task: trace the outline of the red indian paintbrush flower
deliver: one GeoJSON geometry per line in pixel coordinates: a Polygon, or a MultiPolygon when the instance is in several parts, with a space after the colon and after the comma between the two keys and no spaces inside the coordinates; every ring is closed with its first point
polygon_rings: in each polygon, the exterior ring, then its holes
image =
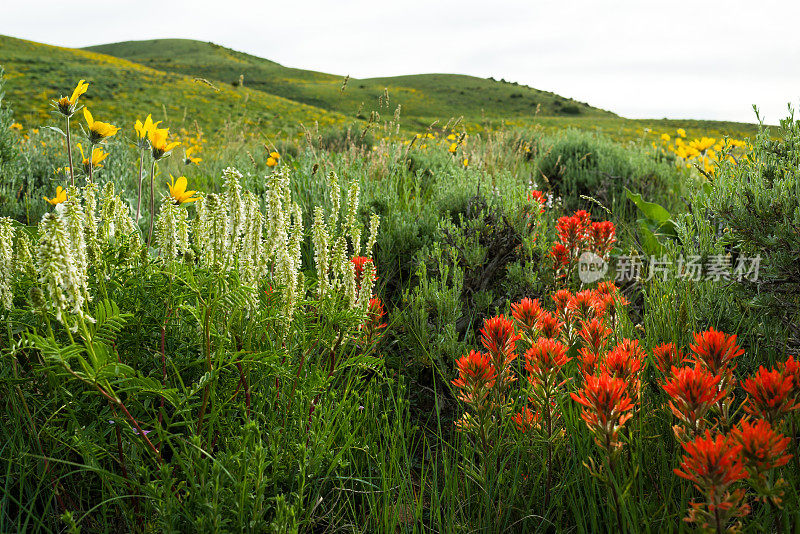
{"type": "Polygon", "coordinates": [[[700,435],[705,425],[705,415],[715,403],[725,396],[725,392],[719,389],[721,377],[711,374],[702,366],[680,368],[672,367],[671,377],[662,387],[672,399],[669,404],[671,410],[675,417],[685,426],[684,430],[679,427],[675,429],[677,437],[683,441],[688,437],[700,435]]]}
{"type": "Polygon", "coordinates": [[[734,482],[748,478],[739,454],[743,446],[737,444],[723,434],[719,434],[714,438],[707,429],[705,436],[699,436],[692,441],[682,445],[687,454],[682,457],[681,469],[674,469],[675,474],[693,482],[700,491],[704,492],[708,489],[713,489],[715,493],[722,493],[734,482]]]}
{"type": "Polygon", "coordinates": [[[530,430],[539,426],[540,417],[540,413],[531,411],[526,405],[522,411],[515,414],[512,418],[518,429],[524,433],[530,431],[530,430]]]}
{"type": "Polygon", "coordinates": [[[674,344],[670,342],[671,343],[665,343],[653,349],[654,358],[656,366],[663,376],[668,376],[672,368],[677,366],[684,362],[684,357],[681,351],[675,348],[674,344]]]}
{"type": "Polygon", "coordinates": [[[600,359],[600,356],[587,347],[583,347],[578,350],[578,358],[580,370],[582,375],[594,375],[600,359]]]}
{"type": "MultiPolygon", "coordinates": [[[[366,263],[373,263],[373,260],[371,258],[360,256],[354,256],[351,260],[355,268],[356,280],[356,287],[360,291],[361,283],[364,271],[364,267],[366,263]]],[[[377,280],[377,276],[375,276],[374,280],[377,280]]]]}
{"type": "Polygon", "coordinates": [[[556,315],[564,315],[566,312],[566,308],[569,301],[572,297],[572,293],[566,289],[562,289],[553,293],[551,297],[555,304],[556,308],[556,315]]]}
{"type": "Polygon", "coordinates": [[[560,334],[563,323],[558,320],[553,314],[545,310],[544,309],[537,319],[537,329],[541,336],[549,338],[557,338],[560,334]]]}
{"type": "Polygon", "coordinates": [[[737,444],[730,438],[720,434],[713,438],[707,429],[705,436],[699,436],[692,441],[682,445],[686,453],[683,457],[680,469],[674,469],[675,474],[693,482],[695,486],[705,496],[706,501],[702,503],[692,502],[686,521],[698,523],[710,530],[720,532],[724,531],[730,518],[746,515],[750,508],[741,502],[745,494],[742,489],[732,492],[727,491],[731,485],[748,477],[740,456],[742,446],[737,444]]]}
{"type": "Polygon", "coordinates": [[[591,215],[585,210],[578,210],[574,213],[573,217],[577,218],[581,223],[586,230],[591,223],[591,215]]]}
{"type": "Polygon", "coordinates": [[[380,298],[374,297],[369,300],[368,306],[366,314],[366,319],[362,327],[365,345],[369,346],[377,342],[382,334],[382,330],[388,325],[383,320],[385,313],[384,307],[380,298]]]}
{"type": "Polygon", "coordinates": [[[464,402],[475,405],[476,409],[481,409],[488,394],[495,382],[497,375],[492,365],[491,357],[487,354],[472,350],[469,354],[458,359],[456,363],[459,373],[459,377],[452,381],[453,385],[461,390],[459,397],[464,402]]]}
{"type": "Polygon", "coordinates": [[[510,364],[516,357],[516,342],[522,338],[515,331],[512,321],[501,315],[484,320],[484,325],[480,332],[482,345],[487,349],[498,376],[498,385],[501,390],[509,383],[515,381],[510,368],[510,364]]]}
{"type": "Polygon", "coordinates": [[[613,376],[621,379],[627,382],[635,380],[642,369],[644,364],[644,354],[639,345],[637,340],[623,339],[620,343],[613,348],[607,355],[603,363],[603,367],[613,376]]]}
{"type": "Polygon", "coordinates": [[[755,375],[746,379],[742,384],[743,389],[749,394],[743,409],[749,414],[758,417],[763,417],[773,425],[778,423],[783,414],[800,408],[791,396],[793,385],[791,376],[786,376],[778,370],[767,371],[762,365],[755,375]]]}
{"type": "Polygon", "coordinates": [[[604,352],[609,337],[612,333],[612,330],[606,326],[605,322],[597,318],[593,318],[591,321],[582,323],[582,327],[578,334],[585,348],[590,349],[593,353],[598,354],[604,352]]]}
{"type": "Polygon", "coordinates": [[[753,474],[758,476],[770,470],[787,464],[793,455],[786,453],[786,449],[791,441],[791,437],[785,437],[778,432],[774,431],[768,421],[761,419],[752,423],[746,419],[742,419],[739,427],[732,428],[731,438],[741,446],[740,454],[747,469],[753,474]]]}
{"type": "Polygon", "coordinates": [[[595,290],[598,295],[603,296],[613,296],[618,294],[618,289],[615,284],[611,281],[600,281],[595,290]]]}
{"type": "Polygon", "coordinates": [[[599,446],[609,451],[621,446],[617,439],[618,432],[624,424],[633,415],[629,411],[633,408],[633,404],[627,392],[625,382],[606,373],[602,373],[599,377],[589,375],[585,376],[584,387],[577,393],[570,393],[571,398],[583,406],[581,415],[587,426],[595,435],[595,439],[599,446]]]}
{"type": "Polygon", "coordinates": [[[502,314],[491,318],[485,319],[483,327],[480,332],[482,337],[481,340],[483,345],[493,357],[498,354],[514,355],[515,343],[521,338],[515,331],[512,321],[508,320],[502,314]]]}
{"type": "Polygon", "coordinates": [[[602,315],[604,311],[604,307],[602,302],[593,290],[585,290],[577,293],[571,297],[567,303],[567,309],[573,317],[577,317],[583,320],[589,320],[593,317],[602,315]]]}
{"type": "Polygon", "coordinates": [[[543,192],[538,190],[531,190],[528,194],[528,201],[537,203],[539,207],[539,212],[540,214],[544,213],[547,202],[547,198],[543,192]]]}
{"type": "Polygon", "coordinates": [[[537,327],[537,320],[542,311],[538,299],[523,298],[520,302],[511,305],[512,316],[520,329],[532,336],[537,327]]]}
{"type": "Polygon", "coordinates": [[[609,221],[604,221],[600,222],[593,222],[590,227],[588,239],[591,244],[590,248],[593,252],[602,257],[607,256],[610,252],[614,242],[616,241],[615,236],[615,227],[613,223],[609,221]]]}
{"type": "Polygon", "coordinates": [[[577,215],[560,217],[556,224],[556,230],[559,236],[561,242],[569,252],[571,258],[577,257],[587,237],[588,231],[587,224],[580,218],[577,215]]]}
{"type": "Polygon", "coordinates": [[[570,260],[569,253],[567,249],[563,244],[558,243],[553,245],[550,254],[554,261],[554,268],[557,270],[570,264],[570,260]]]}
{"type": "Polygon", "coordinates": [[[619,344],[610,350],[602,364],[602,369],[606,371],[611,375],[624,381],[628,389],[629,394],[634,402],[638,401],[641,387],[640,375],[645,363],[645,353],[640,347],[637,340],[623,339],[619,344]]]}
{"type": "Polygon", "coordinates": [[[538,338],[525,354],[525,368],[529,375],[529,381],[536,386],[553,389],[556,385],[555,381],[558,373],[565,364],[572,359],[566,355],[568,349],[562,342],[547,338],[538,338]]]}
{"type": "Polygon", "coordinates": [[[613,318],[616,317],[618,309],[629,304],[628,300],[621,294],[615,284],[609,281],[597,283],[596,293],[603,306],[606,313],[613,318]]]}
{"type": "Polygon", "coordinates": [[[731,371],[737,367],[732,361],[745,353],[736,343],[737,335],[729,336],[722,332],[715,330],[713,327],[706,331],[694,334],[695,344],[689,346],[694,355],[693,360],[702,365],[712,373],[724,376],[729,376],[731,371]]]}

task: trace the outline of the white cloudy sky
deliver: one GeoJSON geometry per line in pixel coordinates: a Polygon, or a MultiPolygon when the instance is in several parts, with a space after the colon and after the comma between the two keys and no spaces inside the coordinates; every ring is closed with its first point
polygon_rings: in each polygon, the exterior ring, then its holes
{"type": "Polygon", "coordinates": [[[355,77],[366,77],[429,72],[451,72],[516,81],[602,107],[632,118],[698,118],[755,122],[751,104],[757,104],[770,124],[785,116],[787,103],[800,106],[800,4],[794,0],[724,0],[656,2],[645,0],[560,0],[426,1],[330,0],[279,2],[251,0],[195,1],[177,0],[114,0],[85,4],[56,0],[1,0],[0,34],[74,47],[126,40],[177,37],[211,41],[293,66],[355,77]]]}

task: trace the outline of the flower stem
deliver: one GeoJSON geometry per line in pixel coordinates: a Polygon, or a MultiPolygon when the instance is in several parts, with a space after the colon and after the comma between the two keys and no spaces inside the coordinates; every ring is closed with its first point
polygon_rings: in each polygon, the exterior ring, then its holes
{"type": "Polygon", "coordinates": [[[66,145],[68,156],[69,167],[70,169],[71,185],[74,186],[75,185],[74,172],[73,161],[71,149],[70,124],[70,118],[66,116],[66,145]]]}
{"type": "Polygon", "coordinates": [[[609,447],[608,452],[608,460],[610,479],[610,486],[614,500],[617,523],[620,531],[624,531],[620,509],[621,505],[619,495],[616,487],[616,483],[614,471],[614,462],[611,456],[611,451],[609,447]]]}
{"type": "Polygon", "coordinates": [[[552,426],[551,409],[549,395],[545,396],[546,408],[545,413],[546,417],[547,435],[547,454],[546,477],[545,496],[544,509],[546,515],[548,508],[550,499],[551,485],[552,461],[552,426]]]}
{"type": "Polygon", "coordinates": [[[151,244],[153,227],[155,215],[155,202],[154,181],[156,166],[156,161],[154,160],[152,164],[151,172],[150,187],[150,217],[148,235],[147,244],[148,249],[151,244]]]}
{"type": "Polygon", "coordinates": [[[142,185],[143,181],[142,172],[144,157],[144,150],[140,148],[140,155],[138,171],[138,193],[137,200],[136,219],[137,226],[140,220],[140,216],[142,193],[142,185]]]}

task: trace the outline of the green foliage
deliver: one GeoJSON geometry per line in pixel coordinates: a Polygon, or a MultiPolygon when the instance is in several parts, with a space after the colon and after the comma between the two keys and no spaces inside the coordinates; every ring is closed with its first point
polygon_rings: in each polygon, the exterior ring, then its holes
{"type": "Polygon", "coordinates": [[[636,220],[642,247],[646,254],[652,256],[661,256],[664,252],[664,247],[659,239],[660,235],[666,238],[677,238],[676,224],[668,210],[656,203],[645,201],[640,194],[632,192],[626,188],[625,192],[629,200],[634,203],[643,217],[636,220]]]}
{"type": "MultiPolygon", "coordinates": [[[[454,422],[464,410],[452,386],[454,359],[481,347],[478,332],[485,316],[509,312],[509,303],[531,296],[552,309],[551,291],[557,287],[549,255],[555,220],[576,207],[606,206],[601,215],[617,224],[618,251],[665,254],[676,265],[679,255],[762,254],[763,278],[755,285],[681,280],[679,270],[625,287],[632,317],[617,316],[621,335],[639,339],[647,351],[667,340],[686,348],[693,332],[712,326],[739,335],[747,354],[736,371],[736,379],[784,354],[797,316],[797,168],[798,124],[786,122],[783,139],[760,138],[752,161],[721,167],[713,184],[701,189],[692,174],[635,143],[619,144],[604,136],[573,131],[553,133],[541,128],[474,134],[452,155],[443,136],[412,145],[381,137],[376,127],[359,140],[361,129],[311,129],[304,138],[270,140],[267,147],[236,139],[205,153],[201,166],[184,166],[178,155],[161,163],[155,194],[162,196],[167,173],[188,175],[190,187],[209,194],[224,188],[217,177],[230,164],[243,171],[242,186],[264,201],[274,169],[264,166],[267,152],[279,149],[282,169],[295,176],[289,188],[307,224],[315,206],[332,209],[326,177],[331,170],[362,185],[356,224],[366,228],[372,211],[382,216],[376,249],[377,291],[389,313],[384,342],[374,348],[363,343],[362,316],[339,297],[315,298],[314,248],[305,234],[301,248],[302,296],[289,326],[274,268],[261,272],[251,288],[243,284],[235,267],[227,272],[200,267],[198,249],[168,263],[155,248],[132,257],[125,243],[112,241],[93,258],[88,277],[93,299],[86,310],[95,322],[72,320],[68,329],[37,304],[42,293],[32,272],[14,271],[12,310],[0,312],[0,532],[434,532],[676,531],[696,490],[673,475],[682,450],[672,432],[673,417],[651,364],[644,369],[642,404],[624,432],[625,451],[614,474],[595,477],[585,464],[598,453],[575,404],[565,395],[556,399],[564,433],[521,432],[510,416],[528,402],[522,353],[513,363],[522,381],[487,443],[454,429],[454,422]],[[526,194],[531,187],[561,195],[541,214],[526,194]],[[615,515],[608,480],[622,493],[619,521],[615,515]],[[554,457],[549,497],[546,479],[548,451],[554,457]],[[650,230],[659,247],[647,249],[642,230],[650,230]],[[688,213],[679,195],[690,197],[688,213]]],[[[51,207],[40,198],[66,182],[63,138],[53,131],[27,129],[29,141],[14,133],[9,138],[19,157],[6,166],[0,211],[32,226],[51,207]]],[[[100,184],[113,183],[128,205],[135,200],[138,154],[122,136],[106,145],[111,154],[95,177],[100,184]]],[[[796,466],[781,470],[788,483],[782,519],[785,531],[799,521],[796,466]]],[[[752,530],[774,528],[771,509],[753,502],[752,530]]],[[[14,224],[18,236],[30,236],[35,256],[37,231],[14,224]]],[[[498,81],[522,96],[507,99],[524,104],[528,90],[498,81]]],[[[564,392],[577,388],[574,366],[564,392]]],[[[242,86],[225,91],[252,91],[247,75],[242,86]]],[[[568,123],[551,117],[546,120],[559,129],[568,123]]],[[[149,212],[138,230],[147,229],[149,212]]]]}
{"type": "Polygon", "coordinates": [[[11,127],[14,122],[14,114],[9,102],[6,98],[5,91],[6,82],[4,70],[0,65],[0,175],[5,175],[12,164],[18,155],[17,144],[11,127]]]}
{"type": "Polygon", "coordinates": [[[413,288],[405,291],[400,305],[392,316],[393,332],[396,339],[398,353],[403,355],[402,365],[413,368],[418,366],[427,367],[434,365],[438,368],[443,369],[450,367],[452,356],[464,352],[466,345],[462,342],[465,325],[465,312],[462,301],[464,273],[452,259],[443,254],[438,245],[435,245],[428,259],[433,265],[433,275],[429,275],[427,262],[421,263],[417,271],[417,281],[413,288]]]}
{"type": "Polygon", "coordinates": [[[668,202],[669,206],[673,205],[681,184],[680,173],[674,166],[658,162],[641,151],[612,142],[606,138],[588,133],[570,130],[548,143],[543,143],[538,146],[537,170],[547,186],[560,196],[566,211],[594,208],[583,197],[591,197],[610,209],[619,218],[626,219],[630,210],[626,206],[625,187],[657,202],[668,202]]]}
{"type": "Polygon", "coordinates": [[[786,330],[781,334],[767,330],[763,333],[764,339],[774,339],[777,350],[795,353],[800,349],[800,282],[800,152],[800,122],[794,120],[793,114],[781,121],[778,139],[772,139],[765,130],[756,138],[752,154],[744,161],[723,163],[708,187],[699,191],[695,198],[696,213],[705,214],[709,225],[717,232],[714,239],[730,257],[733,264],[740,257],[760,257],[758,278],[736,286],[741,298],[755,315],[766,313],[772,316],[768,324],[782,324],[786,330]]]}

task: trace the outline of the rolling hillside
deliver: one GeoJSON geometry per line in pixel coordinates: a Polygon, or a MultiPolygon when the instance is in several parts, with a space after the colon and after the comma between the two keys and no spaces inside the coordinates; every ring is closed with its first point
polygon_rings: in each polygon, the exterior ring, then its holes
{"type": "Polygon", "coordinates": [[[463,116],[467,119],[530,117],[540,105],[540,116],[574,116],[615,117],[612,113],[551,93],[503,81],[451,74],[428,74],[366,79],[350,79],[342,92],[343,76],[285,67],[272,61],[229,49],[212,43],[178,39],[159,39],[146,41],[133,41],[94,46],[86,49],[130,60],[155,69],[214,80],[231,87],[239,84],[242,75],[245,86],[325,109],[352,115],[362,108],[362,117],[376,107],[377,100],[388,88],[390,103],[381,113],[392,113],[398,103],[402,105],[402,118],[419,119],[425,124],[432,120],[463,116]]]}
{"type": "Polygon", "coordinates": [[[90,82],[90,91],[81,99],[99,119],[130,128],[134,120],[150,114],[176,130],[182,127],[194,133],[196,123],[206,136],[231,139],[242,133],[253,135],[266,134],[272,138],[289,136],[303,125],[325,127],[351,125],[355,119],[368,119],[372,110],[378,110],[383,120],[390,118],[398,104],[402,104],[401,123],[410,132],[421,131],[437,119],[442,126],[450,119],[463,116],[470,131],[503,124],[525,127],[534,123],[534,112],[539,107],[535,123],[551,131],[570,127],[604,132],[619,140],[642,140],[646,132],[673,132],[680,126],[691,136],[752,135],[757,129],[755,125],[706,121],[631,120],[554,94],[507,82],[452,74],[426,74],[368,79],[349,79],[343,92],[343,76],[286,67],[274,62],[201,41],[170,39],[127,42],[75,49],[52,46],[0,35],[0,65],[5,68],[7,81],[6,96],[23,126],[36,128],[51,122],[49,100],[69,94],[77,81],[83,78],[90,82]],[[390,102],[378,103],[387,88],[390,102]]]}
{"type": "Polygon", "coordinates": [[[163,120],[168,127],[194,129],[195,122],[207,134],[231,134],[239,123],[258,127],[273,135],[278,131],[294,131],[300,123],[312,124],[317,120],[322,127],[352,121],[343,115],[249,88],[233,87],[229,84],[208,84],[176,72],[166,72],[123,59],[86,50],[57,47],[0,35],[0,64],[5,68],[7,80],[6,96],[15,111],[16,118],[28,127],[46,124],[51,118],[49,101],[63,95],[69,95],[79,79],[86,79],[90,85],[89,91],[80,101],[91,109],[96,119],[110,122],[130,129],[134,120],[152,113],[156,120],[163,120]]]}

